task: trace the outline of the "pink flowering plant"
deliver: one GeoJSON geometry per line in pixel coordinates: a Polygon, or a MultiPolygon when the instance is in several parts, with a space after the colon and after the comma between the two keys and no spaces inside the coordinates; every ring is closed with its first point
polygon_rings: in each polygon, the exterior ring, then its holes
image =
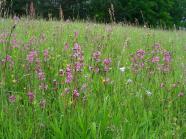
{"type": "Polygon", "coordinates": [[[185,32],[177,31],[163,31],[139,28],[135,28],[128,26],[109,24],[103,25],[92,23],[86,23],[66,21],[46,21],[23,19],[15,17],[11,22],[7,20],[0,22],[0,53],[0,118],[0,138],[90,138],[185,138],[186,79],[186,57],[185,53],[186,47],[185,32]]]}

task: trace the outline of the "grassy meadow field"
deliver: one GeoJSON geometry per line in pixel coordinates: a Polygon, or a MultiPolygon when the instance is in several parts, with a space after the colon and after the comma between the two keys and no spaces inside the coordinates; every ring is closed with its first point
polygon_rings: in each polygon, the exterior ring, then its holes
{"type": "Polygon", "coordinates": [[[109,25],[84,22],[65,22],[21,19],[20,21],[6,19],[0,19],[0,123],[0,138],[5,139],[81,139],[154,139],[158,138],[163,139],[182,139],[186,138],[186,32],[182,31],[171,30],[171,31],[128,26],[117,24],[109,25]]]}

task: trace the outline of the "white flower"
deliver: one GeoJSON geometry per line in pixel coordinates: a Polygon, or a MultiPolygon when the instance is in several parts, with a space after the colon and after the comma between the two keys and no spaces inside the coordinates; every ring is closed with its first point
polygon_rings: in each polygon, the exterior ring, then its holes
{"type": "Polygon", "coordinates": [[[146,93],[148,96],[151,96],[152,94],[153,93],[147,90],[146,93]]]}
{"type": "Polygon", "coordinates": [[[121,72],[125,72],[126,68],[125,67],[121,67],[120,70],[121,72]]]}
{"type": "Polygon", "coordinates": [[[127,82],[127,84],[134,82],[130,79],[128,79],[127,82]]]}

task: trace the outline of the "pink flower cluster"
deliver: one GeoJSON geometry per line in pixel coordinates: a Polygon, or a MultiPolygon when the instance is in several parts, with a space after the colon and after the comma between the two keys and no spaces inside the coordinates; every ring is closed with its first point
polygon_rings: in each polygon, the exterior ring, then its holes
{"type": "Polygon", "coordinates": [[[29,63],[33,63],[35,58],[36,58],[37,54],[37,52],[33,50],[32,51],[31,50],[27,56],[27,59],[29,63]]]}

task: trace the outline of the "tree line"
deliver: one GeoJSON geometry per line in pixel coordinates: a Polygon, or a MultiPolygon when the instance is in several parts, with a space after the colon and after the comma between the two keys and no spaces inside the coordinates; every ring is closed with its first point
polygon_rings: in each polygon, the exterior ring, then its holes
{"type": "Polygon", "coordinates": [[[64,20],[69,19],[73,20],[74,19],[92,20],[98,22],[102,22],[106,23],[111,22],[120,22],[133,23],[141,25],[145,25],[143,24],[154,26],[154,27],[159,26],[173,27],[174,25],[179,26],[186,26],[186,0],[4,0],[1,4],[3,8],[2,12],[3,11],[10,15],[16,15],[20,16],[31,15],[36,18],[40,17],[48,19],[49,18],[55,18],[57,19],[64,18],[64,20]]]}

